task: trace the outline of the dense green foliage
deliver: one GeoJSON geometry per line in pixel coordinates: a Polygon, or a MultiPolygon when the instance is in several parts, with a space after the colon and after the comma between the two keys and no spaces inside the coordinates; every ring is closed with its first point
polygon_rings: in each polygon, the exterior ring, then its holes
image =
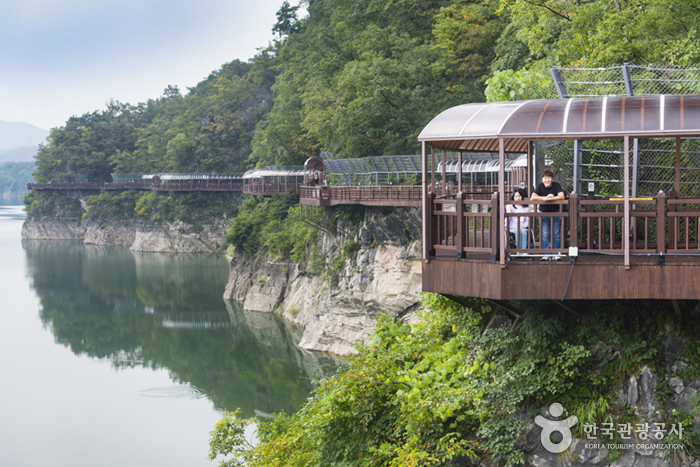
{"type": "Polygon", "coordinates": [[[178,171],[183,172],[239,172],[253,166],[298,164],[324,150],[341,157],[410,153],[420,150],[415,138],[426,123],[445,108],[466,102],[482,101],[486,82],[490,77],[488,99],[543,97],[537,92],[549,78],[546,70],[553,65],[609,66],[625,62],[695,64],[700,56],[700,11],[692,0],[595,0],[583,2],[571,0],[404,0],[378,1],[320,0],[307,3],[308,15],[299,19],[296,7],[283,3],[273,30],[278,37],[246,64],[236,60],[223,66],[182,96],[178,88],[168,87],[160,98],[134,105],[111,102],[106,109],[71,118],[63,127],[55,128],[37,156],[37,181],[47,181],[57,174],[80,172],[93,181],[109,180],[110,172],[178,171]]]}
{"type": "Polygon", "coordinates": [[[233,61],[213,73],[183,96],[176,87],[168,87],[162,97],[135,105],[111,102],[105,110],[70,118],[64,126],[52,130],[46,145],[40,147],[37,157],[37,181],[46,182],[61,173],[82,173],[92,182],[111,181],[110,172],[240,172],[251,150],[250,145],[256,125],[269,107],[270,99],[269,83],[255,79],[251,64],[233,61]]]}
{"type": "Polygon", "coordinates": [[[225,245],[230,245],[239,248],[252,255],[262,255],[267,254],[274,258],[291,259],[297,263],[305,261],[307,248],[316,241],[318,235],[315,229],[300,220],[299,215],[298,197],[290,193],[276,195],[270,198],[265,198],[257,196],[247,196],[240,208],[237,216],[234,220],[230,231],[225,240],[225,245]]]}
{"type": "MultiPolygon", "coordinates": [[[[475,300],[470,310],[437,295],[425,295],[427,311],[420,324],[408,327],[381,315],[371,341],[359,347],[360,355],[351,359],[349,370],[323,382],[313,398],[294,416],[281,415],[259,423],[258,444],[254,448],[241,443],[241,428],[250,423],[229,413],[212,432],[211,457],[234,451],[249,466],[397,466],[444,465],[451,460],[460,466],[471,455],[487,456],[506,465],[522,465],[525,459],[519,444],[530,425],[522,419],[522,409],[544,407],[557,400],[584,422],[612,419],[634,421],[634,415],[613,404],[618,386],[643,366],[656,368],[666,326],[688,336],[697,331],[697,322],[674,323],[673,312],[648,303],[602,304],[580,318],[548,303],[530,304],[515,333],[507,326],[484,326],[493,312],[475,300]]],[[[689,420],[686,441],[689,450],[699,433],[689,420]]],[[[700,369],[700,357],[686,358],[693,371],[700,369]]],[[[221,465],[237,465],[235,460],[221,465]]]]}
{"type": "Polygon", "coordinates": [[[515,38],[528,44],[531,59],[543,61],[549,66],[556,65],[585,64],[595,66],[607,66],[626,62],[639,64],[650,63],[672,63],[686,65],[696,65],[700,46],[698,31],[700,27],[700,10],[694,0],[596,0],[583,2],[576,0],[501,0],[501,11],[509,12],[512,19],[511,25],[515,38]]]}
{"type": "Polygon", "coordinates": [[[168,87],[162,97],[134,105],[112,102],[105,109],[69,119],[63,127],[55,128],[37,155],[37,181],[44,182],[61,173],[82,173],[91,181],[109,181],[110,172],[240,172],[254,165],[296,164],[324,150],[345,157],[418,152],[417,135],[430,118],[451,105],[480,100],[491,63],[497,56],[496,44],[507,23],[507,15],[496,16],[497,1],[447,0],[375,2],[371,1],[323,0],[308,3],[308,17],[297,19],[297,8],[285,3],[278,13],[278,21],[274,28],[279,38],[246,63],[234,61],[217,70],[183,96],[177,88],[168,87]]]}
{"type": "Polygon", "coordinates": [[[66,192],[60,191],[29,191],[22,198],[27,216],[34,214],[49,218],[75,218],[80,219],[83,213],[79,200],[75,197],[66,192]]]}
{"type": "Polygon", "coordinates": [[[159,222],[171,222],[177,220],[196,226],[211,223],[213,219],[234,218],[237,213],[240,197],[238,193],[221,193],[199,192],[189,193],[137,191],[101,191],[92,190],[83,192],[87,202],[84,211],[78,198],[69,192],[53,191],[32,191],[23,196],[27,216],[34,214],[51,218],[75,218],[85,220],[141,219],[159,222]]]}
{"type": "Polygon", "coordinates": [[[161,222],[168,222],[179,220],[191,224],[210,223],[212,218],[230,218],[235,216],[237,212],[237,205],[236,198],[240,195],[202,192],[187,193],[169,192],[148,192],[132,191],[114,192],[104,191],[88,197],[86,211],[83,218],[138,218],[161,222]]]}
{"type": "Polygon", "coordinates": [[[11,193],[18,194],[26,190],[27,183],[33,182],[32,172],[34,171],[34,162],[9,162],[0,164],[0,197],[4,193],[11,193]]]}

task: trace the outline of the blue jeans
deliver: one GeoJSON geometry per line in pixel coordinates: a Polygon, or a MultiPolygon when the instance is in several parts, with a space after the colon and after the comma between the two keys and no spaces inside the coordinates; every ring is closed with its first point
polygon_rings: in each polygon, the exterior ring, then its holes
{"type": "Polygon", "coordinates": [[[516,231],[518,229],[511,229],[510,231],[516,238],[517,240],[519,237],[519,241],[518,248],[522,249],[526,249],[527,247],[527,241],[528,229],[521,229],[519,230],[520,234],[518,235],[516,231]]]}
{"type": "Polygon", "coordinates": [[[550,232],[551,234],[553,244],[551,248],[556,249],[560,249],[560,245],[561,223],[562,221],[561,217],[542,217],[542,249],[550,249],[550,232]]]}

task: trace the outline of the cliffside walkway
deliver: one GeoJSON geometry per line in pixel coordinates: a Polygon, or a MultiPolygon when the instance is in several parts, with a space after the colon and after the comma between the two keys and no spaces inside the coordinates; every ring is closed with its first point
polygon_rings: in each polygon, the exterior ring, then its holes
{"type": "Polygon", "coordinates": [[[211,182],[199,182],[195,181],[191,182],[169,183],[100,183],[28,183],[26,187],[30,190],[115,190],[169,191],[188,192],[213,191],[218,192],[239,192],[243,191],[243,180],[233,179],[229,181],[211,182]]]}
{"type": "MultiPolygon", "coordinates": [[[[234,179],[226,181],[215,182],[207,181],[198,182],[156,183],[31,183],[27,184],[27,189],[40,191],[55,190],[101,190],[114,191],[125,190],[193,192],[241,192],[261,196],[271,196],[275,194],[287,192],[299,193],[301,205],[317,206],[358,205],[396,207],[420,207],[422,200],[422,187],[415,185],[344,186],[309,186],[298,184],[257,184],[244,183],[243,179],[234,179]]],[[[491,187],[486,187],[481,191],[463,194],[463,199],[489,200],[491,196],[491,187]]],[[[456,196],[457,186],[446,186],[443,196],[456,196]]]]}

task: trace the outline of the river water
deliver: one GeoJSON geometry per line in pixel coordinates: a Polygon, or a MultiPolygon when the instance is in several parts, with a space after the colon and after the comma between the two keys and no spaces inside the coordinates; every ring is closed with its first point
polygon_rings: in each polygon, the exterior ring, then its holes
{"type": "Polygon", "coordinates": [[[334,373],[338,362],[326,354],[304,352],[295,347],[301,332],[272,315],[244,311],[238,304],[221,299],[228,275],[228,263],[217,256],[140,254],[124,248],[86,246],[77,241],[32,241],[19,238],[24,215],[21,206],[0,206],[0,467],[65,466],[209,466],[217,464],[207,461],[209,433],[225,411],[240,408],[246,417],[298,409],[313,388],[313,381],[334,373]]]}

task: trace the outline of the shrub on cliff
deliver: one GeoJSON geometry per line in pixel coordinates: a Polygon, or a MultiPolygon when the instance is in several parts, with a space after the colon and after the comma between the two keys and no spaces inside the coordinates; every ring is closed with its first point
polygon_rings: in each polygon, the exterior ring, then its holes
{"type": "Polygon", "coordinates": [[[267,254],[274,258],[289,259],[299,263],[305,260],[307,246],[316,242],[317,236],[316,230],[302,222],[299,217],[298,196],[289,192],[268,198],[253,196],[246,197],[239,210],[238,216],[234,219],[230,231],[225,240],[225,246],[232,245],[252,255],[263,255],[267,254]]]}

